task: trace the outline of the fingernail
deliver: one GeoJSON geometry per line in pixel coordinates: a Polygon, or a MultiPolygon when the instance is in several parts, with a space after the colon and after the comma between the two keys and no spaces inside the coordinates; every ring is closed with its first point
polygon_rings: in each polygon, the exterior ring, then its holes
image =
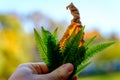
{"type": "Polygon", "coordinates": [[[74,69],[73,65],[70,63],[68,63],[64,65],[64,69],[65,67],[67,71],[68,69],[68,72],[72,73],[74,69]]]}

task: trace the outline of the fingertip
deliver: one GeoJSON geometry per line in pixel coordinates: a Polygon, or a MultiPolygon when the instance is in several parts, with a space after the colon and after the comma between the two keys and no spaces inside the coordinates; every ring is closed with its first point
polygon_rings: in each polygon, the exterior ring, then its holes
{"type": "Polygon", "coordinates": [[[65,63],[67,64],[63,64],[63,65],[59,67],[48,75],[49,78],[55,80],[64,80],[68,79],[74,70],[74,68],[72,64],[70,63],[65,63]]]}
{"type": "Polygon", "coordinates": [[[72,73],[74,70],[74,66],[70,63],[66,63],[66,65],[65,63],[63,67],[69,72],[72,73]]]}

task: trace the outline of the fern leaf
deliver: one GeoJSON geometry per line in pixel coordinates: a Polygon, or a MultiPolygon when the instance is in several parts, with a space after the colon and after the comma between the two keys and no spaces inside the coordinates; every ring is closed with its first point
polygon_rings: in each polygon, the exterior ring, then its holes
{"type": "Polygon", "coordinates": [[[99,52],[107,48],[116,42],[105,42],[107,43],[103,43],[97,44],[88,48],[85,55],[85,60],[88,60],[99,52]]]}
{"type": "Polygon", "coordinates": [[[70,52],[70,51],[73,51],[74,52],[75,51],[74,48],[78,48],[78,45],[79,45],[81,39],[83,34],[84,28],[81,28],[81,30],[76,34],[74,30],[70,37],[67,39],[67,42],[65,44],[63,49],[63,54],[66,54],[67,55],[66,53],[68,53],[68,51],[70,52]],[[67,49],[67,48],[69,48],[67,49]],[[73,50],[74,50],[74,51],[73,50]]]}
{"type": "Polygon", "coordinates": [[[74,65],[77,66],[80,64],[82,64],[80,63],[84,60],[85,56],[85,52],[86,50],[84,46],[83,46],[79,47],[79,48],[75,54],[74,58],[75,57],[74,59],[78,59],[74,61],[74,65]]]}
{"type": "Polygon", "coordinates": [[[63,47],[62,50],[59,51],[65,56],[66,54],[67,56],[66,51],[68,54],[68,51],[71,47],[73,44],[75,36],[75,32],[74,30],[69,38],[68,38],[63,47]]]}
{"type": "Polygon", "coordinates": [[[44,27],[41,27],[42,37],[43,40],[46,45],[47,45],[48,38],[51,36],[51,33],[43,28],[44,27]]]}
{"type": "Polygon", "coordinates": [[[75,76],[79,74],[79,73],[83,71],[83,69],[84,69],[92,62],[86,62],[88,63],[80,64],[77,68],[77,69],[74,74],[73,76],[75,76]]]}
{"type": "Polygon", "coordinates": [[[76,52],[78,49],[78,47],[82,38],[83,33],[84,29],[83,27],[78,33],[78,34],[75,35],[72,41],[71,45],[68,45],[66,46],[71,48],[66,52],[64,54],[68,53],[67,54],[67,55],[63,57],[65,57],[64,60],[65,64],[66,62],[70,62],[75,66],[73,67],[77,67],[76,61],[77,63],[76,57],[79,57],[78,56],[76,53],[76,52]],[[73,57],[74,55],[75,57],[73,57]]]}
{"type": "Polygon", "coordinates": [[[62,64],[61,61],[62,63],[62,58],[60,53],[59,52],[59,45],[56,44],[56,39],[52,36],[51,35],[48,39],[47,46],[47,52],[48,60],[49,64],[46,65],[49,67],[50,71],[54,70],[55,69],[61,65],[62,64]]]}
{"type": "Polygon", "coordinates": [[[78,34],[77,33],[74,39],[75,41],[73,42],[73,46],[72,44],[70,51],[69,49],[69,52],[74,52],[76,50],[73,48],[78,48],[81,40],[83,36],[84,28],[82,28],[78,34]]]}
{"type": "Polygon", "coordinates": [[[58,48],[59,45],[57,43],[57,39],[56,41],[55,35],[57,35],[57,29],[55,30],[53,34],[52,34],[47,30],[46,30],[42,27],[41,31],[42,29],[42,37],[47,48],[47,53],[48,63],[46,65],[49,67],[50,71],[51,71],[60,66],[62,64],[59,64],[60,62],[61,56],[59,54],[59,46],[58,48]],[[56,64],[57,62],[58,64],[56,64]]]}
{"type": "Polygon", "coordinates": [[[34,33],[36,41],[40,55],[43,60],[43,62],[44,60],[46,64],[48,62],[47,59],[47,49],[42,39],[36,30],[37,29],[34,29],[34,33]]]}
{"type": "Polygon", "coordinates": [[[56,38],[58,37],[57,31],[58,33],[58,26],[54,31],[52,35],[56,38]]]}
{"type": "Polygon", "coordinates": [[[92,38],[85,42],[84,46],[86,47],[93,42],[96,37],[97,36],[93,36],[92,38]]]}

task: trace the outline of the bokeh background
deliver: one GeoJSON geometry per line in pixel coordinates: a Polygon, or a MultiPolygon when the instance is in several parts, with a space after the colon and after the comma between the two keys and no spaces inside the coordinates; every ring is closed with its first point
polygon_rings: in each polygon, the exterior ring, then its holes
{"type": "Polygon", "coordinates": [[[85,69],[79,76],[79,80],[120,80],[120,28],[120,0],[57,0],[6,0],[0,0],[0,80],[7,80],[10,76],[15,70],[19,64],[23,63],[32,62],[40,62],[41,60],[38,53],[36,43],[34,37],[33,28],[36,28],[39,32],[41,26],[45,26],[44,27],[52,32],[56,27],[58,27],[59,39],[60,39],[68,25],[70,24],[72,17],[69,10],[66,10],[66,6],[72,2],[73,2],[75,6],[79,9],[80,13],[81,19],[82,24],[86,26],[85,29],[85,40],[87,40],[92,36],[97,35],[97,39],[93,42],[96,43],[106,41],[114,41],[117,43],[103,51],[92,59],[92,64],[85,69]]]}

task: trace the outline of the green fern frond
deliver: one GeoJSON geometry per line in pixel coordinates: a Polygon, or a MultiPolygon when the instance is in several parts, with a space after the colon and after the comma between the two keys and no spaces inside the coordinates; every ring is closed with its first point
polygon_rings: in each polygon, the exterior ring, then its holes
{"type": "MultiPolygon", "coordinates": [[[[67,40],[67,41],[64,45],[62,51],[60,51],[62,55],[63,56],[64,56],[63,62],[61,63],[66,63],[67,61],[66,60],[68,56],[69,53],[68,52],[73,44],[73,43],[75,39],[74,39],[76,35],[75,36],[75,32],[74,30],[72,34],[67,40]]],[[[73,55],[74,55],[74,54],[73,53],[73,55]]],[[[70,56],[70,58],[71,58],[71,57],[70,56]]]]}
{"type": "Polygon", "coordinates": [[[68,55],[67,54],[67,52],[71,47],[74,41],[74,39],[76,35],[75,34],[75,29],[70,36],[66,41],[62,49],[61,51],[60,49],[61,54],[64,56],[68,55]]]}
{"type": "Polygon", "coordinates": [[[74,36],[76,37],[72,39],[74,39],[71,47],[69,51],[69,52],[73,52],[73,53],[77,50],[74,48],[77,48],[78,49],[80,42],[83,36],[84,31],[84,27],[79,31],[81,32],[79,32],[74,36]]]}
{"type": "Polygon", "coordinates": [[[116,42],[107,42],[105,43],[96,44],[94,45],[89,47],[86,52],[85,57],[85,61],[88,60],[99,52],[107,48],[116,42]]]}
{"type": "MultiPolygon", "coordinates": [[[[78,33],[79,34],[75,34],[75,32],[73,32],[73,36],[72,34],[66,43],[66,46],[64,51],[66,52],[63,52],[65,58],[64,59],[64,63],[69,62],[73,63],[74,65],[75,59],[76,58],[71,56],[75,56],[77,55],[72,53],[75,53],[78,49],[78,47],[82,38],[83,33],[84,29],[83,27],[78,33]]],[[[74,66],[76,67],[75,64],[74,66]]]]}
{"type": "Polygon", "coordinates": [[[89,65],[90,65],[91,62],[86,62],[86,63],[78,65],[77,69],[74,74],[73,76],[75,76],[79,74],[79,73],[83,71],[83,69],[84,69],[89,65]]]}
{"type": "Polygon", "coordinates": [[[44,29],[44,27],[41,27],[42,39],[47,46],[47,44],[48,38],[52,35],[49,31],[44,29]]]}
{"type": "Polygon", "coordinates": [[[48,39],[47,46],[47,52],[48,60],[49,64],[46,65],[49,67],[50,71],[54,70],[55,69],[61,65],[61,60],[62,58],[60,53],[59,55],[59,45],[56,44],[56,39],[52,36],[51,35],[48,39]],[[57,63],[57,64],[56,65],[56,63],[57,63]]]}
{"type": "Polygon", "coordinates": [[[74,65],[77,66],[81,64],[85,57],[85,54],[86,50],[84,46],[83,46],[79,47],[79,48],[75,53],[75,57],[74,55],[75,59],[76,59],[78,60],[74,60],[74,65]]]}
{"type": "Polygon", "coordinates": [[[58,35],[58,26],[54,31],[52,35],[57,39],[58,35]]]}
{"type": "MultiPolygon", "coordinates": [[[[60,66],[61,64],[60,60],[62,59],[61,55],[59,53],[59,44],[58,46],[57,41],[55,37],[56,36],[52,36],[54,35],[52,34],[47,30],[45,30],[42,26],[41,28],[42,38],[34,28],[35,37],[38,47],[40,55],[43,60],[49,68],[50,70],[51,71],[60,66]]],[[[53,33],[56,34],[56,32],[53,33]]],[[[57,31],[56,29],[55,31],[57,31]]]]}
{"type": "Polygon", "coordinates": [[[75,29],[74,31],[73,31],[71,35],[67,40],[63,47],[62,51],[61,52],[66,55],[68,55],[65,53],[68,53],[68,50],[72,51],[74,50],[69,50],[75,47],[72,46],[77,46],[75,48],[78,48],[78,46],[82,37],[84,29],[83,27],[76,35],[75,29]],[[72,44],[75,43],[74,45],[72,44]]]}
{"type": "Polygon", "coordinates": [[[92,38],[85,42],[84,46],[87,48],[88,46],[89,45],[95,40],[96,36],[93,36],[92,38]]]}
{"type": "Polygon", "coordinates": [[[36,30],[37,29],[34,29],[34,33],[36,41],[40,55],[44,62],[47,63],[48,62],[47,58],[48,60],[47,53],[47,48],[44,43],[42,39],[36,30]]]}

